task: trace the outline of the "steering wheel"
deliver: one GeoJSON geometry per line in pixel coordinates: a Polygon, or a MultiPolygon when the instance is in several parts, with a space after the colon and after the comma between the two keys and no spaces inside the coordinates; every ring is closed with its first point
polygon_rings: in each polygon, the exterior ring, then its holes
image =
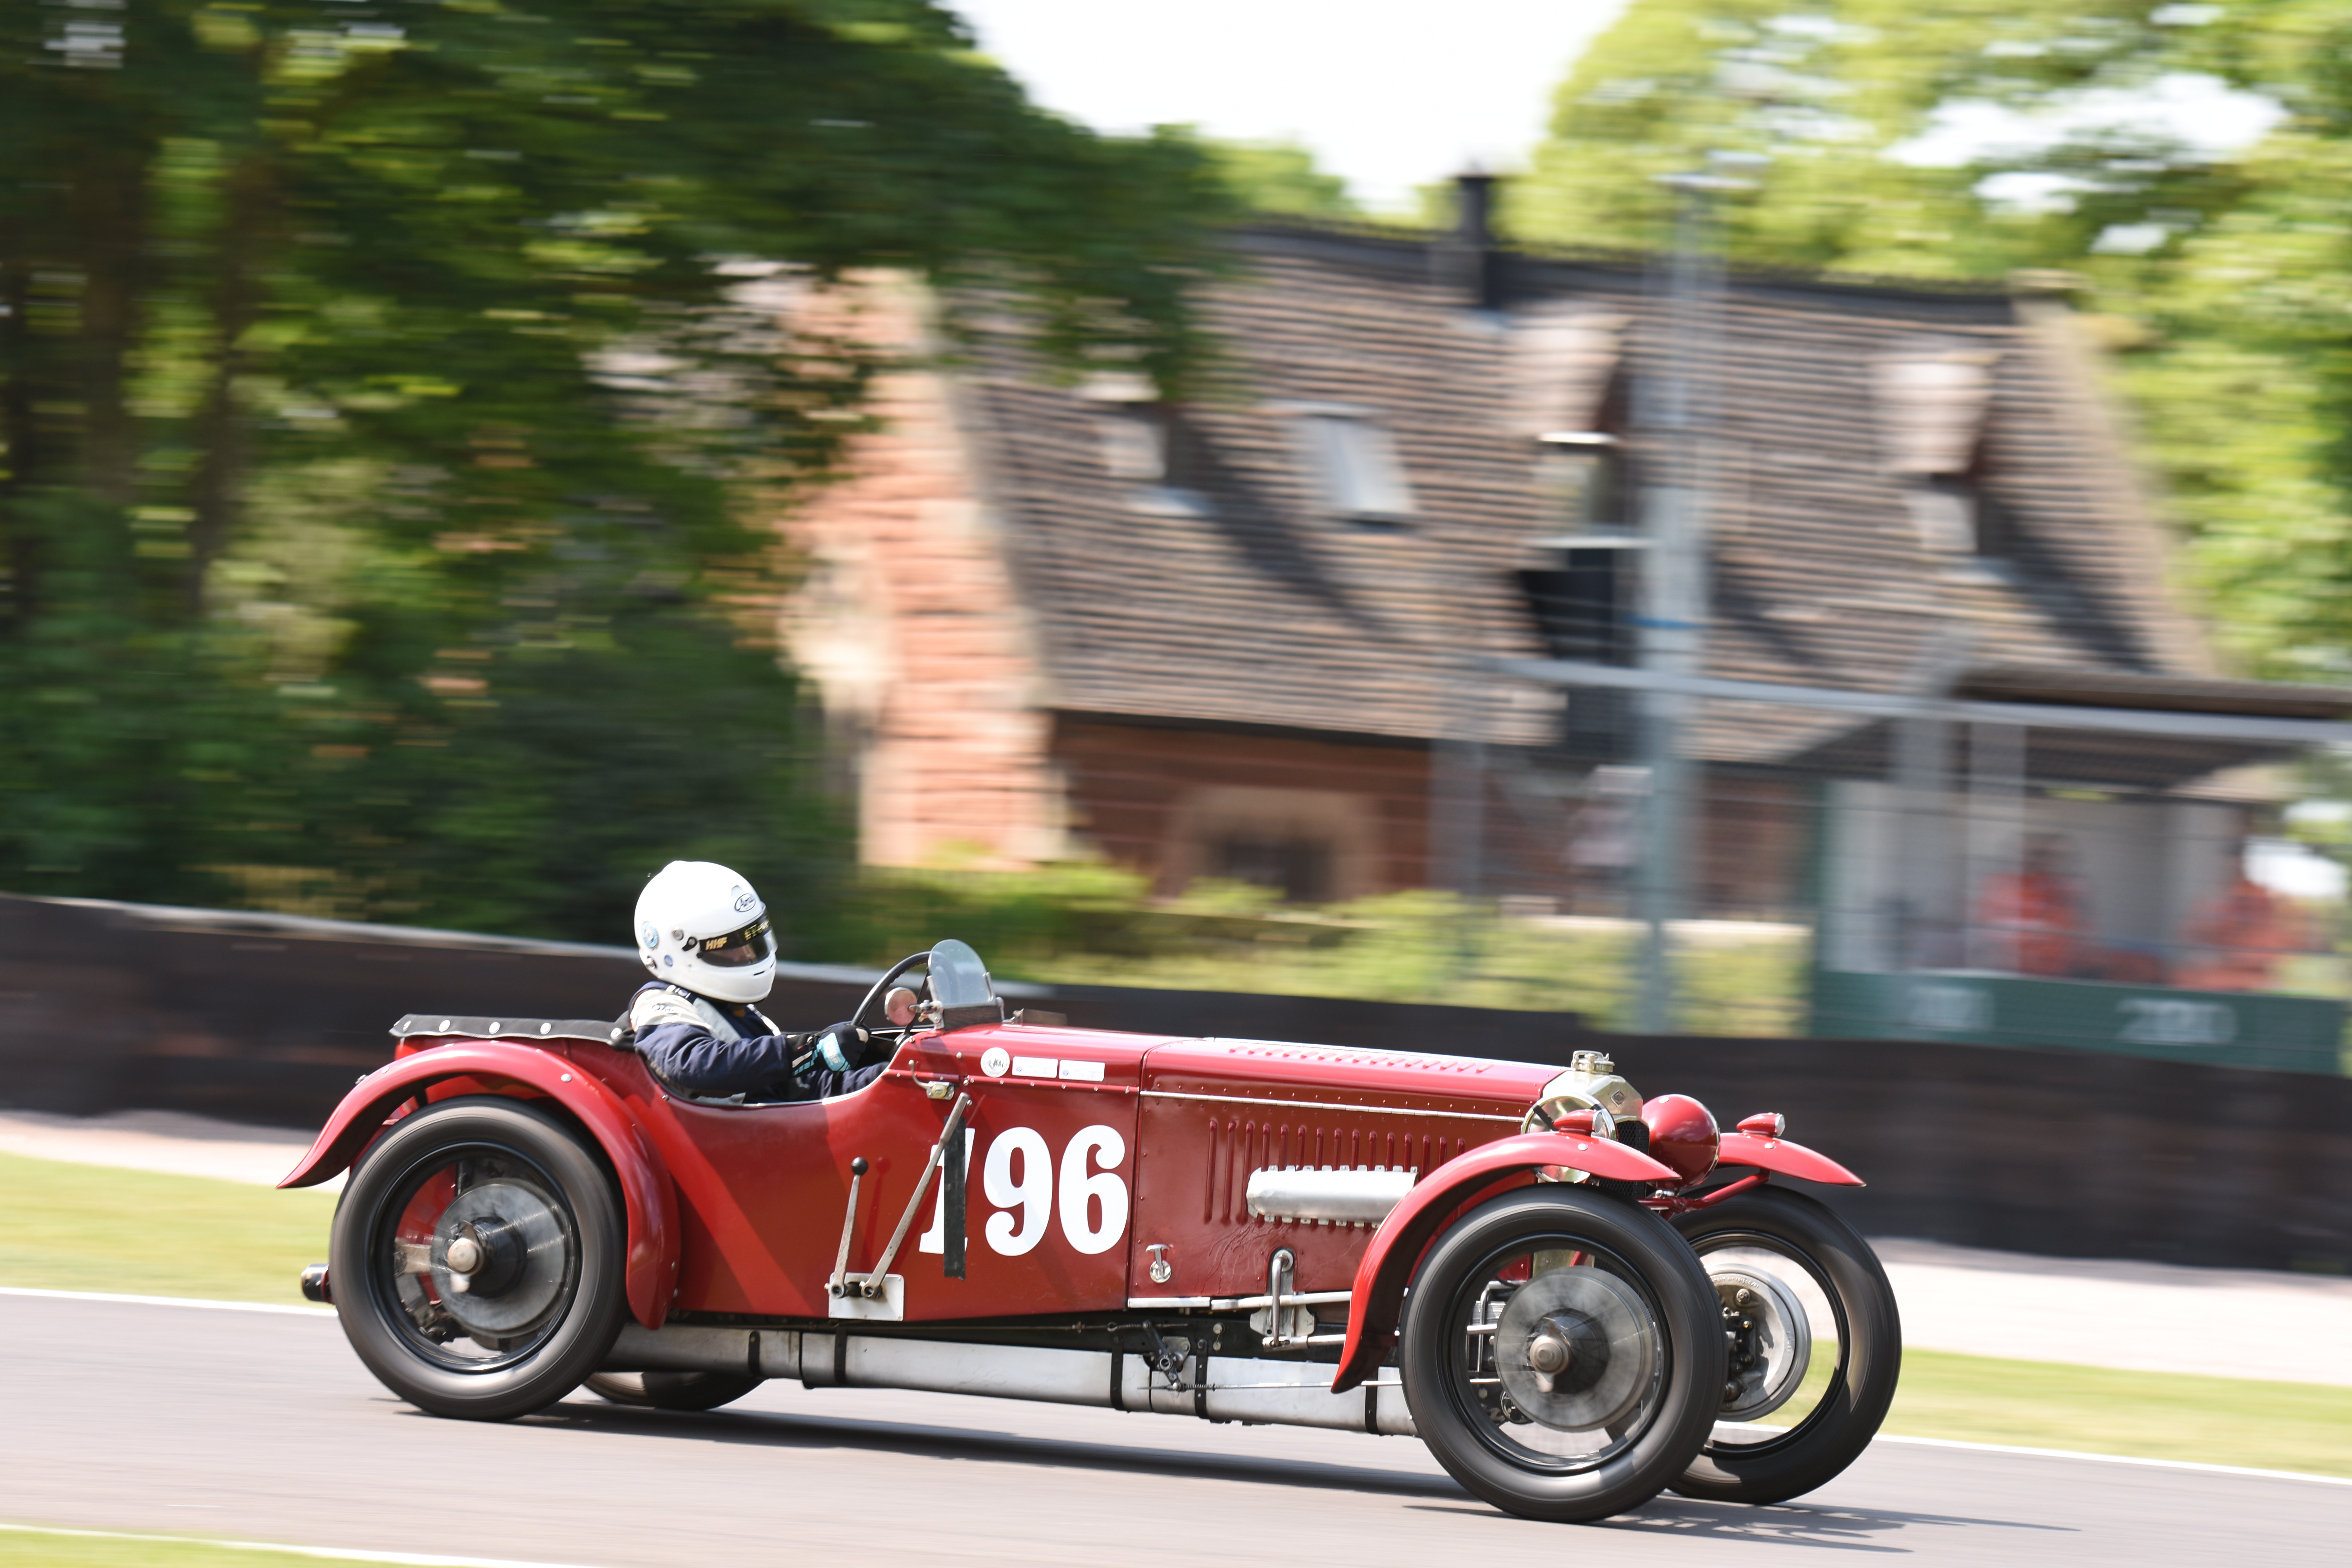
{"type": "Polygon", "coordinates": [[[891,984],[910,969],[926,963],[931,953],[927,950],[901,959],[883,974],[867,992],[849,1020],[853,1026],[864,1028],[863,1019],[877,999],[885,994],[891,984]]]}

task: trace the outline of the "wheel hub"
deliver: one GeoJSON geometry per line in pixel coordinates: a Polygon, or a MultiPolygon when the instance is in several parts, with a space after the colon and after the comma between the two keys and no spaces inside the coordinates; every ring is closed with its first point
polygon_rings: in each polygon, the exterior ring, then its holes
{"type": "Polygon", "coordinates": [[[507,1293],[518,1281],[528,1260],[527,1245],[518,1226],[494,1219],[464,1221],[448,1246],[445,1260],[451,1278],[451,1291],[483,1299],[496,1299],[507,1293]]]}
{"type": "Polygon", "coordinates": [[[441,1303],[468,1335],[511,1336],[534,1328],[562,1299],[571,1264],[572,1242],[569,1224],[537,1186],[504,1176],[478,1184],[456,1195],[440,1218],[434,1234],[431,1271],[441,1303]]]}
{"type": "Polygon", "coordinates": [[[1709,1269],[1723,1313],[1727,1353],[1727,1383],[1719,1420],[1738,1422],[1755,1421],[1777,1410],[1797,1393],[1810,1363],[1811,1342],[1808,1315],[1786,1283],[1766,1269],[1733,1266],[1709,1269]]]}
{"type": "Polygon", "coordinates": [[[1649,1390],[1660,1363],[1658,1341],[1650,1313],[1632,1286],[1598,1268],[1580,1266],[1539,1275],[1514,1293],[1496,1326],[1496,1367],[1510,1402],[1535,1423],[1559,1430],[1582,1432],[1606,1427],[1631,1414],[1649,1390]]]}

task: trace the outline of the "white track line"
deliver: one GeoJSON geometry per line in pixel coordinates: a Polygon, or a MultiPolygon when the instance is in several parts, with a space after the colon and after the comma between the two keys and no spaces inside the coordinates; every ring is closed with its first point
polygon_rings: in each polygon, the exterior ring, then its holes
{"type": "Polygon", "coordinates": [[[0,1287],[0,1296],[81,1300],[315,1317],[334,1317],[333,1308],[228,1300],[22,1288],[0,1287]]]}
{"type": "Polygon", "coordinates": [[[45,1536],[195,1544],[226,1550],[277,1553],[308,1558],[409,1565],[418,1568],[578,1568],[574,1565],[486,1558],[295,1545],[283,1543],[93,1530],[54,1528],[0,1522],[0,1531],[45,1536]]]}
{"type": "Polygon", "coordinates": [[[1889,1443],[2032,1457],[2083,1460],[2094,1462],[2352,1487],[2352,1478],[2275,1469],[2236,1467],[2217,1464],[2033,1447],[2011,1446],[1882,1433],[1873,1439],[1874,1443],[1889,1443]]]}
{"type": "MultiPolygon", "coordinates": [[[[2043,1447],[2001,1445],[1881,1433],[1875,1442],[2163,1468],[2352,1487],[2352,1479],[2292,1471],[2043,1447]]],[[[316,1317],[334,1317],[333,1308],[121,1294],[0,1287],[0,1296],[85,1300],[316,1317]]],[[[362,1560],[417,1563],[487,1563],[490,1560],[360,1554],[362,1560]]],[[[291,1547],[256,1548],[259,1550],[309,1551],[291,1547]]],[[[29,1528],[0,1525],[0,1529],[29,1528]]]]}

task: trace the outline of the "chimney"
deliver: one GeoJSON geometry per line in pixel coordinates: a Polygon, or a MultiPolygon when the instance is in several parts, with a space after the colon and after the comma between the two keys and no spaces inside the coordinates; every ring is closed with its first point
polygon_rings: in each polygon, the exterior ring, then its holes
{"type": "Polygon", "coordinates": [[[1473,170],[1456,176],[1457,213],[1454,233],[1432,247],[1433,274],[1440,285],[1454,291],[1470,310],[1499,311],[1505,301],[1505,269],[1507,258],[1495,241],[1491,219],[1496,176],[1473,170]]]}

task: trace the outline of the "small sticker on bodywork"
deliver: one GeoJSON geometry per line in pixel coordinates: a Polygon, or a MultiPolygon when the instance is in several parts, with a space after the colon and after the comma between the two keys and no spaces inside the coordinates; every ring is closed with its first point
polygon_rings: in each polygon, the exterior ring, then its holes
{"type": "Polygon", "coordinates": [[[1011,1068],[1012,1061],[1010,1054],[1003,1047],[991,1047],[983,1052],[980,1059],[980,1065],[983,1073],[991,1077],[1002,1077],[1011,1068]]]}
{"type": "Polygon", "coordinates": [[[1011,1069],[1015,1076],[1022,1076],[1052,1079],[1057,1076],[1057,1060],[1052,1058],[1015,1057],[1013,1060],[1011,1069]]]}
{"type": "Polygon", "coordinates": [[[1097,1061],[1065,1059],[1059,1062],[1059,1077],[1064,1079],[1099,1082],[1104,1079],[1104,1064],[1097,1061]]]}

